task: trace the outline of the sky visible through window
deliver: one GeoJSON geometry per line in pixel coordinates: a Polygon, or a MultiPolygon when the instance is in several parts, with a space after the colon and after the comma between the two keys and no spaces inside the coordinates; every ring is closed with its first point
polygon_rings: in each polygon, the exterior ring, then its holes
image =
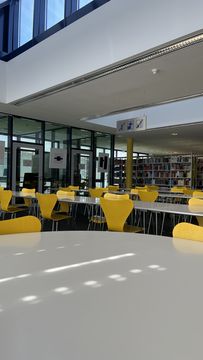
{"type": "Polygon", "coordinates": [[[64,19],[65,5],[65,0],[47,0],[46,5],[46,29],[48,29],[63,19],[64,19]]]}
{"type": "Polygon", "coordinates": [[[93,0],[79,0],[79,8],[81,8],[91,2],[93,0]]]}
{"type": "Polygon", "coordinates": [[[32,39],[33,35],[33,26],[34,6],[34,0],[20,0],[20,4],[19,21],[19,44],[20,46],[32,39]]]}

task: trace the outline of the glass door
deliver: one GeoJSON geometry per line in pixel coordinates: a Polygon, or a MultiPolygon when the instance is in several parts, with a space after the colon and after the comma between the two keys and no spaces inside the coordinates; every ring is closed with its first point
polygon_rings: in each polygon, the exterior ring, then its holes
{"type": "Polygon", "coordinates": [[[43,146],[41,145],[30,144],[21,142],[13,142],[12,169],[12,191],[20,191],[23,187],[28,188],[35,188],[37,192],[42,192],[43,186],[42,182],[43,166],[43,146]]]}
{"type": "Polygon", "coordinates": [[[85,188],[92,187],[92,152],[87,150],[72,150],[71,172],[71,185],[80,186],[81,188],[85,188]]]}

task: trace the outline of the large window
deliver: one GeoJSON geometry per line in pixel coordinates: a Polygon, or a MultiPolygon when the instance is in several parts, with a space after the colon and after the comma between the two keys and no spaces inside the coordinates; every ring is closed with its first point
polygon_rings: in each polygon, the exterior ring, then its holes
{"type": "Polygon", "coordinates": [[[46,0],[46,18],[45,25],[46,29],[50,28],[51,27],[63,19],[64,19],[65,7],[65,0],[46,0]]]}
{"type": "Polygon", "coordinates": [[[34,0],[20,0],[19,7],[19,46],[20,46],[32,39],[33,35],[33,27],[34,7],[34,0]]]}
{"type": "Polygon", "coordinates": [[[42,123],[39,121],[13,116],[13,140],[18,141],[20,141],[32,143],[36,143],[41,144],[42,142],[42,123]]]}

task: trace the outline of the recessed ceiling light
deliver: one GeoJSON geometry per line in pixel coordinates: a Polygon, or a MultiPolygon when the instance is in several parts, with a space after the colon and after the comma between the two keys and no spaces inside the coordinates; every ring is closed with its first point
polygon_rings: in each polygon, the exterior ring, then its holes
{"type": "Polygon", "coordinates": [[[178,134],[179,133],[174,133],[176,132],[170,134],[173,136],[177,136],[178,134]]]}

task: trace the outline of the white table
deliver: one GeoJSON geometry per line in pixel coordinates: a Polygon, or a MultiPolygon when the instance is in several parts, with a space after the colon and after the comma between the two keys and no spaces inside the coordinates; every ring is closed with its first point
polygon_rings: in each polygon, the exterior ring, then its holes
{"type": "Polygon", "coordinates": [[[102,360],[106,359],[111,360],[155,360],[159,359],[170,360],[202,359],[202,333],[203,321],[202,302],[203,292],[201,284],[203,268],[203,254],[180,253],[180,246],[191,246],[191,253],[198,245],[198,251],[203,253],[203,244],[180,240],[175,249],[171,238],[150,235],[102,232],[60,232],[52,233],[0,236],[0,350],[1,360],[102,360]]]}
{"type": "Polygon", "coordinates": [[[150,202],[134,201],[134,208],[143,211],[143,215],[144,229],[145,227],[145,212],[150,211],[150,212],[154,212],[156,215],[156,234],[158,233],[158,229],[157,216],[158,213],[163,213],[163,216],[161,228],[161,233],[162,235],[165,218],[166,213],[178,215],[191,216],[198,216],[202,217],[203,215],[203,209],[202,211],[200,207],[195,208],[194,206],[192,207],[187,206],[189,205],[179,204],[168,203],[150,202]]]}

